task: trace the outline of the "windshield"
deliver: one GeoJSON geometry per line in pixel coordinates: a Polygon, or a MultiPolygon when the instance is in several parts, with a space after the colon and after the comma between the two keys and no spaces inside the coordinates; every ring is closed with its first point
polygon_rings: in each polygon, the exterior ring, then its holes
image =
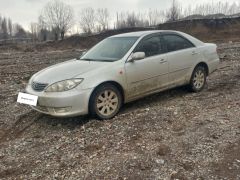
{"type": "Polygon", "coordinates": [[[99,43],[91,49],[84,55],[80,58],[80,60],[97,61],[108,61],[110,62],[119,60],[124,57],[124,56],[129,50],[131,48],[138,38],[139,37],[112,37],[104,40],[99,43]]]}

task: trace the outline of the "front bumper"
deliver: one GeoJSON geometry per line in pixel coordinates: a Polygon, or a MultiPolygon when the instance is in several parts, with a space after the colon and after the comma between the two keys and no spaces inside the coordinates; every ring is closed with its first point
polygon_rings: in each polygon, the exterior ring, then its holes
{"type": "Polygon", "coordinates": [[[57,117],[71,117],[80,115],[84,115],[88,114],[88,105],[90,96],[92,92],[92,89],[80,90],[76,88],[68,91],[62,92],[37,92],[32,89],[30,85],[29,84],[26,88],[26,93],[38,96],[38,101],[37,106],[31,106],[33,109],[45,114],[51,115],[57,117]]]}

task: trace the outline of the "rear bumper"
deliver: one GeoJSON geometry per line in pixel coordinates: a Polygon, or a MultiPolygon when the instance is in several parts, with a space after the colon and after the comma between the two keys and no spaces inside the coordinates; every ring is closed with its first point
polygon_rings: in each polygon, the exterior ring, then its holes
{"type": "Polygon", "coordinates": [[[50,93],[42,92],[37,92],[32,89],[31,86],[27,86],[26,91],[26,93],[38,96],[38,101],[37,106],[31,106],[33,109],[42,113],[57,117],[71,117],[80,115],[84,115],[88,114],[88,106],[89,100],[92,90],[93,89],[82,90],[80,91],[76,89],[64,92],[54,92],[50,93]]]}
{"type": "Polygon", "coordinates": [[[209,74],[210,74],[217,70],[218,66],[220,62],[219,58],[215,59],[211,61],[208,62],[209,74]]]}

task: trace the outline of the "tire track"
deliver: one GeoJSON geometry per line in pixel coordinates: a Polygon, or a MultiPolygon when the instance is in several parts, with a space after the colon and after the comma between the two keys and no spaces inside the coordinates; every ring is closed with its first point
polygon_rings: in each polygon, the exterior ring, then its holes
{"type": "Polygon", "coordinates": [[[10,141],[14,139],[18,138],[29,128],[40,118],[44,115],[40,114],[36,113],[38,112],[29,111],[29,112],[23,114],[19,116],[15,122],[14,122],[12,126],[0,133],[4,135],[0,136],[0,143],[7,142],[5,141],[10,141]]]}

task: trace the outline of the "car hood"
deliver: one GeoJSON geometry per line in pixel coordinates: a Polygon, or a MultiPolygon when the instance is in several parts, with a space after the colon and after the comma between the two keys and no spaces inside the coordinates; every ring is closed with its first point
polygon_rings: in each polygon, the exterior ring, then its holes
{"type": "Polygon", "coordinates": [[[107,64],[109,64],[109,62],[89,61],[75,60],[71,60],[58,64],[54,65],[42,70],[33,76],[32,80],[38,82],[43,83],[47,83],[49,84],[64,80],[73,78],[78,76],[78,77],[85,73],[92,71],[105,66],[107,64]]]}

